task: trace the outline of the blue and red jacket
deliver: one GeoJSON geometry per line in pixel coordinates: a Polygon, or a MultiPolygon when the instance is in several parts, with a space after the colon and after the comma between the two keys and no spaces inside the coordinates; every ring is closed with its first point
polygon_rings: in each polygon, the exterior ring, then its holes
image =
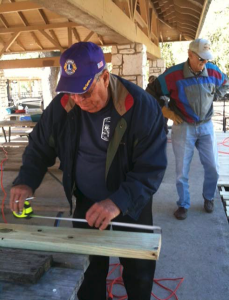
{"type": "Polygon", "coordinates": [[[164,101],[161,98],[161,96],[166,96],[170,98],[169,104],[169,108],[182,118],[185,122],[193,124],[205,122],[211,119],[213,112],[213,100],[215,95],[222,96],[226,93],[229,88],[229,82],[227,76],[223,73],[220,70],[217,66],[209,62],[205,66],[203,70],[200,74],[196,75],[191,72],[188,61],[171,67],[162,74],[151,84],[149,84],[146,90],[158,100],[161,106],[165,105],[164,101]]]}
{"type": "MultiPolygon", "coordinates": [[[[128,215],[137,220],[142,210],[160,186],[167,165],[166,154],[166,137],[163,125],[163,117],[158,103],[146,92],[132,83],[111,74],[109,86],[111,92],[114,108],[111,113],[110,136],[106,160],[106,172],[103,178],[110,193],[109,197],[120,209],[124,215],[128,215]]],[[[29,143],[23,155],[23,163],[18,176],[14,181],[14,185],[24,184],[29,186],[35,191],[40,185],[48,167],[52,166],[57,156],[60,161],[60,168],[63,172],[63,185],[68,201],[72,206],[72,196],[77,188],[75,179],[78,148],[80,136],[80,123],[81,109],[74,102],[68,94],[59,94],[52,101],[45,111],[29,137],[29,143]]]]}

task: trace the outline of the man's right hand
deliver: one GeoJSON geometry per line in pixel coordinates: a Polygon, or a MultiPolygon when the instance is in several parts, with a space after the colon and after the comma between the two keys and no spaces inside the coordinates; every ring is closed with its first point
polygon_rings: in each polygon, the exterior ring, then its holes
{"type": "Polygon", "coordinates": [[[173,120],[174,124],[177,125],[182,123],[183,121],[180,116],[179,116],[172,111],[168,108],[164,106],[163,105],[162,111],[163,115],[165,118],[173,120]]]}
{"type": "Polygon", "coordinates": [[[11,211],[16,211],[14,212],[18,213],[23,211],[24,203],[26,199],[27,198],[32,196],[33,195],[33,191],[32,190],[29,186],[25,185],[18,185],[11,188],[10,195],[10,207],[11,211]]]}

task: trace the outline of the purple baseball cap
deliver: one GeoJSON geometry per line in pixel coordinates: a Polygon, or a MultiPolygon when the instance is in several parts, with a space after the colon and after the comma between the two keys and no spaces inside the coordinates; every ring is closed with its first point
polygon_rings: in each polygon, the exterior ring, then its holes
{"type": "Polygon", "coordinates": [[[70,48],[63,52],[60,58],[61,72],[61,76],[56,89],[57,92],[62,92],[76,94],[82,94],[86,92],[90,87],[93,82],[95,75],[101,71],[102,71],[106,63],[103,52],[101,48],[95,44],[91,42],[81,42],[73,44],[70,48]]]}

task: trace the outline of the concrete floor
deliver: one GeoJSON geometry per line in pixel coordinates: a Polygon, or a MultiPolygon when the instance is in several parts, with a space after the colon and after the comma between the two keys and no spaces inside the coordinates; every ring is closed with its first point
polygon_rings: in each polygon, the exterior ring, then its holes
{"type": "MultiPolygon", "coordinates": [[[[176,209],[177,195],[175,185],[175,166],[171,143],[168,143],[168,167],[162,184],[159,190],[154,197],[153,213],[154,217],[154,224],[162,227],[162,247],[160,257],[157,265],[155,279],[165,278],[172,279],[181,277],[185,279],[176,293],[179,300],[229,300],[229,227],[221,199],[218,193],[215,202],[215,211],[211,214],[207,214],[203,209],[202,189],[203,175],[203,170],[196,152],[191,166],[190,175],[191,208],[189,209],[188,218],[183,221],[179,221],[174,218],[173,213],[176,209]]],[[[62,186],[49,175],[47,174],[44,181],[35,194],[37,198],[42,197],[53,198],[54,201],[59,198],[65,198],[62,186]]],[[[13,218],[10,212],[6,210],[6,217],[8,222],[15,223],[21,222],[31,224],[36,224],[53,225],[53,221],[41,221],[36,219],[23,221],[13,218]]],[[[18,172],[4,172],[3,177],[3,184],[8,196],[12,181],[18,172]]],[[[154,284],[153,293],[161,299],[164,299],[170,294],[154,284]]],[[[172,289],[175,289],[177,282],[168,281],[163,283],[172,289]]],[[[115,294],[126,294],[121,287],[115,286],[114,290],[115,294]]],[[[71,226],[70,222],[62,222],[60,226],[71,226]]],[[[0,215],[0,222],[3,222],[1,214],[0,215]]],[[[50,216],[55,214],[47,213],[50,216]]]]}
{"type": "MultiPolygon", "coordinates": [[[[196,151],[191,165],[189,185],[190,183],[191,206],[188,212],[188,217],[185,221],[180,221],[174,218],[173,213],[176,209],[177,195],[175,185],[175,167],[174,156],[172,152],[172,145],[168,142],[168,167],[162,184],[154,199],[153,213],[155,225],[161,226],[163,231],[162,236],[162,245],[161,254],[157,266],[155,278],[178,278],[183,276],[184,280],[177,292],[178,300],[229,300],[229,227],[221,199],[218,192],[215,201],[215,211],[211,214],[207,214],[203,208],[202,188],[203,178],[203,169],[196,151]]],[[[153,292],[163,300],[169,293],[163,293],[161,289],[154,285],[153,292]]],[[[175,288],[176,283],[168,283],[168,286],[175,288]]]]}
{"type": "MultiPolygon", "coordinates": [[[[195,152],[191,167],[189,185],[190,183],[191,206],[188,212],[188,218],[183,221],[179,221],[173,216],[173,212],[177,209],[176,203],[177,199],[177,194],[175,184],[175,162],[171,143],[168,143],[167,153],[168,155],[168,165],[165,176],[158,192],[155,194],[153,207],[154,225],[162,226],[162,246],[160,256],[156,268],[155,279],[166,279],[184,278],[184,280],[176,293],[179,300],[229,300],[229,226],[221,199],[218,192],[215,201],[215,211],[211,214],[207,214],[203,208],[202,188],[203,178],[203,171],[197,151],[195,152]]],[[[171,294],[154,283],[153,292],[160,300],[166,298],[171,294]]],[[[168,281],[160,282],[173,291],[179,282],[167,280],[168,281]]],[[[115,286],[114,292],[119,295],[125,295],[125,289],[119,286],[115,286]]],[[[116,258],[111,262],[119,262],[116,258]]],[[[152,300],[157,298],[151,296],[152,300]]]]}

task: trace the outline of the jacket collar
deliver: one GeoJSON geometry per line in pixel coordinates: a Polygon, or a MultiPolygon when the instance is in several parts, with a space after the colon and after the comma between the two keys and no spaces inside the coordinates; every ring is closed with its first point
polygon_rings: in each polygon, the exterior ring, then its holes
{"type": "MultiPolygon", "coordinates": [[[[111,92],[111,96],[113,101],[114,106],[119,115],[122,116],[133,106],[134,102],[134,100],[132,96],[125,87],[121,81],[117,77],[112,74],[110,74],[110,78],[109,87],[111,92]]],[[[68,114],[76,104],[70,96],[69,94],[63,94],[62,98],[61,99],[61,104],[62,106],[66,111],[68,114]]]]}
{"type": "MultiPolygon", "coordinates": [[[[183,72],[184,76],[184,78],[195,77],[195,75],[191,72],[190,67],[188,61],[188,59],[184,64],[183,72]]],[[[204,70],[203,68],[202,72],[198,75],[204,77],[208,77],[208,72],[205,64],[204,70]]]]}
{"type": "Polygon", "coordinates": [[[111,96],[113,101],[114,106],[119,115],[123,116],[133,105],[134,104],[134,100],[132,96],[128,91],[121,81],[120,81],[118,77],[117,77],[112,74],[110,74],[110,78],[109,87],[111,92],[111,96]]]}

